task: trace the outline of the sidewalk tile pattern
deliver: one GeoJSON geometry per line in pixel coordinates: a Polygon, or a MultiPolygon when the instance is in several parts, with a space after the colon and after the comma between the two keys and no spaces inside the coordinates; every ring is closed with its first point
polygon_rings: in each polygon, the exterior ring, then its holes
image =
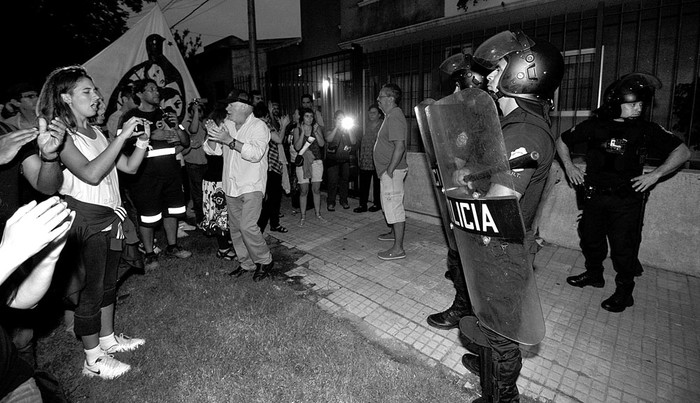
{"type": "MultiPolygon", "coordinates": [[[[605,263],[605,285],[604,289],[570,287],[565,280],[566,276],[583,272],[584,262],[579,251],[546,244],[538,254],[534,265],[547,332],[543,341],[535,346],[523,346],[523,367],[518,383],[521,393],[543,402],[700,402],[700,278],[647,267],[634,292],[635,305],[622,313],[610,313],[600,308],[600,302],[614,292],[614,275],[609,258],[605,263]]],[[[328,312],[359,319],[380,337],[404,343],[435,365],[441,365],[464,379],[465,387],[479,389],[479,380],[461,365],[461,356],[467,352],[461,341],[458,329],[439,330],[426,325],[426,316],[450,307],[455,289],[445,277],[447,248],[440,221],[431,217],[408,213],[404,246],[408,258],[394,261],[383,261],[377,258],[376,253],[390,247],[392,243],[377,241],[377,235],[388,231],[381,212],[356,214],[350,209],[324,213],[327,223],[317,220],[310,210],[303,228],[286,222],[289,232],[272,234],[286,245],[307,252],[296,263],[297,267],[287,274],[304,277],[302,281],[324,296],[317,304],[328,312]]],[[[289,200],[285,198],[282,211],[293,220],[298,220],[299,214],[292,215],[289,200]]]]}

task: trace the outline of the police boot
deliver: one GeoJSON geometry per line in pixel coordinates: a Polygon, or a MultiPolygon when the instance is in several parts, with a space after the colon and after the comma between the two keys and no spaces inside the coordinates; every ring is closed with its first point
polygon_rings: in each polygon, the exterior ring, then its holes
{"type": "Polygon", "coordinates": [[[569,284],[576,287],[581,287],[591,286],[596,288],[600,288],[604,287],[605,281],[603,277],[602,273],[594,273],[590,271],[585,271],[584,273],[574,276],[567,277],[566,281],[569,284]]]}
{"type": "Polygon", "coordinates": [[[466,284],[457,252],[450,249],[448,253],[447,265],[455,288],[455,298],[451,307],[444,311],[427,316],[427,323],[431,326],[440,329],[446,330],[458,327],[460,319],[466,316],[475,316],[470,301],[466,284]]]}
{"type": "Polygon", "coordinates": [[[427,323],[431,326],[440,329],[446,330],[456,328],[459,326],[459,322],[462,317],[474,315],[470,305],[466,307],[457,302],[457,297],[451,307],[444,311],[427,316],[427,323]]]}
{"type": "MultiPolygon", "coordinates": [[[[519,393],[516,382],[522,367],[522,360],[520,350],[516,349],[499,359],[495,360],[494,365],[497,367],[494,369],[495,377],[492,383],[486,383],[486,385],[493,385],[494,389],[491,394],[482,391],[483,396],[473,401],[473,403],[487,403],[494,402],[515,403],[519,402],[519,393]]],[[[485,374],[481,374],[481,364],[479,356],[470,354],[464,354],[462,358],[463,365],[471,372],[479,376],[488,376],[485,374]]]]}
{"type": "Polygon", "coordinates": [[[520,349],[516,349],[499,358],[497,364],[498,366],[497,371],[498,377],[497,381],[498,385],[498,402],[507,403],[516,403],[520,402],[519,393],[516,382],[519,376],[522,365],[522,359],[520,349]]]}
{"type": "Polygon", "coordinates": [[[615,293],[610,297],[602,302],[601,307],[606,310],[611,312],[618,313],[624,311],[628,307],[633,306],[634,302],[632,295],[635,283],[633,282],[625,284],[618,283],[615,293]]]}

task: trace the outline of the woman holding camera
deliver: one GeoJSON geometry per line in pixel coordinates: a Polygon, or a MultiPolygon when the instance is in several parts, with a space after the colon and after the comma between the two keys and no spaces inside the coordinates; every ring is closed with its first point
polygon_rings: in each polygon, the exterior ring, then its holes
{"type": "Polygon", "coordinates": [[[118,268],[124,237],[121,224],[127,216],[120,197],[117,169],[127,173],[135,173],[143,160],[149,143],[149,131],[137,131],[137,125],[143,127],[143,118],[133,117],[125,122],[119,135],[110,143],[98,127],[90,124],[90,119],[98,114],[100,96],[91,78],[83,67],[71,66],[54,70],[47,78],[41,91],[37,106],[40,115],[49,119],[57,117],[68,127],[64,145],[58,157],[65,166],[63,186],[59,189],[69,208],[76,212],[75,220],[69,232],[67,244],[61,258],[72,260],[61,263],[71,268],[69,289],[65,298],[75,304],[74,333],[81,339],[85,354],[82,372],[85,376],[113,379],[127,372],[131,366],[113,358],[113,353],[133,350],[146,342],[142,339],[132,338],[122,335],[115,336],[114,321],[118,268]],[[136,148],[129,158],[120,152],[128,138],[137,136],[136,148]]]}
{"type": "Polygon", "coordinates": [[[301,165],[297,164],[296,173],[300,189],[300,207],[301,216],[299,224],[301,228],[305,223],[307,197],[310,183],[313,198],[315,214],[320,221],[325,222],[320,213],[320,190],[323,174],[323,161],[322,148],[325,144],[325,140],[321,132],[320,126],[315,122],[315,114],[313,110],[304,107],[300,111],[300,121],[298,126],[294,131],[294,148],[304,160],[301,165]]]}

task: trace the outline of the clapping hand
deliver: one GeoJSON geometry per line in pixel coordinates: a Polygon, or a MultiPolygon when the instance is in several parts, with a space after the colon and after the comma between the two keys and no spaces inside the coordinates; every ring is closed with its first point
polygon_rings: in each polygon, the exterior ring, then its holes
{"type": "Polygon", "coordinates": [[[38,135],[39,131],[35,128],[23,129],[11,132],[8,134],[0,136],[0,165],[8,163],[13,160],[21,148],[21,147],[35,139],[38,135]]]}
{"type": "Polygon", "coordinates": [[[2,239],[1,247],[12,252],[12,256],[17,260],[11,264],[19,265],[52,243],[61,248],[65,242],[66,235],[72,224],[75,214],[68,206],[55,195],[40,203],[33,201],[19,208],[7,221],[5,230],[2,239]]]}
{"type": "Polygon", "coordinates": [[[230,143],[234,139],[230,135],[228,130],[226,126],[222,125],[218,127],[214,125],[207,125],[208,135],[209,140],[220,143],[225,145],[230,143]]]}
{"type": "Polygon", "coordinates": [[[49,124],[44,117],[40,117],[38,121],[39,122],[37,142],[41,155],[42,156],[47,159],[53,159],[57,158],[61,147],[63,144],[65,135],[67,128],[65,124],[59,118],[54,117],[49,124]]]}
{"type": "Polygon", "coordinates": [[[284,115],[280,117],[280,126],[283,127],[287,126],[290,122],[291,120],[289,116],[288,115],[284,115]]]}

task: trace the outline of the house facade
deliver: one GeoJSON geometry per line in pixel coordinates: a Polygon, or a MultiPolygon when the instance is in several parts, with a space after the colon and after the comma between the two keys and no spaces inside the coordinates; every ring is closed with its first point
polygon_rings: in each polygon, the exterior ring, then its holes
{"type": "MultiPolygon", "coordinates": [[[[700,237],[700,214],[694,206],[700,198],[699,176],[700,163],[700,0],[422,0],[339,0],[337,9],[324,9],[311,0],[301,0],[302,37],[299,43],[267,52],[263,83],[259,84],[268,98],[279,99],[289,113],[298,105],[301,94],[310,93],[329,122],[334,110],[343,109],[363,123],[368,106],[374,102],[383,83],[394,82],[405,91],[401,107],[408,120],[410,132],[408,144],[410,172],[407,181],[407,210],[435,217],[438,211],[413,107],[426,98],[439,99],[453,91],[453,86],[437,68],[443,60],[458,52],[472,53],[484,40],[501,31],[519,29],[535,40],[544,39],[559,47],[565,59],[566,71],[551,114],[554,132],[561,132],[587,118],[600,103],[606,87],[621,75],[634,71],[655,74],[664,85],[656,93],[653,108],[648,108],[647,118],[673,131],[693,150],[693,156],[682,172],[658,185],[648,203],[641,257],[642,263],[700,275],[700,250],[694,245],[700,237]]],[[[547,213],[541,215],[539,223],[540,235],[563,246],[577,248],[576,218],[577,211],[573,194],[561,172],[554,172],[545,202],[547,213]]],[[[582,154],[584,149],[573,149],[574,153],[582,154]]]]}

